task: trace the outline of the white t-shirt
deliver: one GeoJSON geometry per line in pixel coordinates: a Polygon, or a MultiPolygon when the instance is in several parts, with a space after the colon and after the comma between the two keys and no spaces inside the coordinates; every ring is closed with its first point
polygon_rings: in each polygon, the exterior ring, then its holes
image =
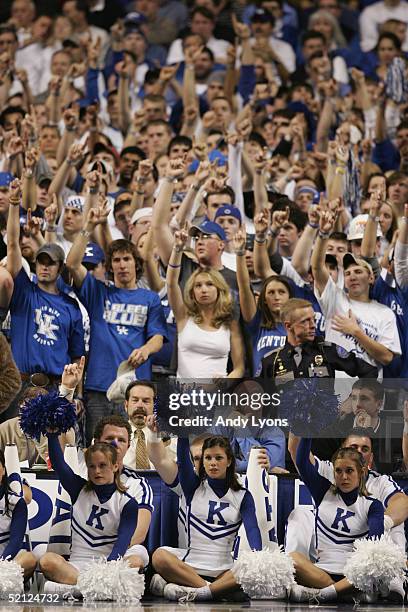
{"type": "Polygon", "coordinates": [[[353,336],[336,331],[332,327],[332,320],[335,315],[347,316],[350,309],[357,319],[359,326],[369,337],[383,345],[397,355],[401,354],[400,341],[395,316],[390,308],[375,301],[363,302],[350,299],[344,291],[336,285],[330,277],[321,295],[315,286],[315,293],[322,311],[326,317],[326,340],[342,347],[347,351],[352,352],[358,357],[377,367],[379,366],[375,361],[358,342],[353,336]]]}
{"type": "MultiPolygon", "coordinates": [[[[218,39],[212,36],[207,42],[206,45],[213,53],[216,61],[227,57],[227,50],[230,45],[228,41],[222,39],[218,39]]],[[[175,63],[184,61],[184,54],[182,46],[182,38],[177,38],[179,39],[174,40],[170,47],[167,57],[166,64],[170,65],[175,63]]]]}

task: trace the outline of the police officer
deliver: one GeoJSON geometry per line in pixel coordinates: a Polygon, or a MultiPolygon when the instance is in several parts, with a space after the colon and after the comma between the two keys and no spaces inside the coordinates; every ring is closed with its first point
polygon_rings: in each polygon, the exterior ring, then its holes
{"type": "Polygon", "coordinates": [[[263,358],[261,377],[268,380],[272,379],[276,386],[288,383],[296,378],[309,378],[314,377],[325,378],[329,377],[334,379],[335,370],[341,370],[353,377],[377,378],[378,374],[377,368],[339,346],[329,342],[325,342],[323,337],[316,337],[315,313],[310,302],[302,299],[292,298],[282,308],[282,320],[287,331],[287,339],[283,348],[276,349],[263,358]]]}

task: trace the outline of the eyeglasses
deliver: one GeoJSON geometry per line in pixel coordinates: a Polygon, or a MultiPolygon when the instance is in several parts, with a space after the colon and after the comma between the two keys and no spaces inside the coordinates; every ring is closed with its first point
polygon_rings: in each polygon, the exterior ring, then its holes
{"type": "Polygon", "coordinates": [[[215,239],[220,240],[219,236],[218,236],[215,234],[199,234],[197,235],[196,236],[196,240],[201,240],[206,241],[211,239],[215,239]]]}

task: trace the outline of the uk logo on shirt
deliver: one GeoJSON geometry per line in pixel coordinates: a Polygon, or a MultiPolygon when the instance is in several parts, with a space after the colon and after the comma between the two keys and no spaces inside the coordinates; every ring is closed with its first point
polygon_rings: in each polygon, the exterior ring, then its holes
{"type": "Polygon", "coordinates": [[[56,321],[61,314],[55,309],[43,305],[42,307],[35,309],[35,322],[38,328],[32,337],[40,344],[44,346],[53,346],[58,339],[57,333],[60,328],[56,321]]]}

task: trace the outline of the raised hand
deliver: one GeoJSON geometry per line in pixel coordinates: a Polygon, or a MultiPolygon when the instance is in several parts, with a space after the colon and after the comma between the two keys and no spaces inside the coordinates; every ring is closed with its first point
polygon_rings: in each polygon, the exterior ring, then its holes
{"type": "Polygon", "coordinates": [[[67,155],[67,162],[72,165],[76,165],[81,162],[85,155],[86,144],[80,144],[74,143],[70,148],[67,155]]]}
{"type": "Polygon", "coordinates": [[[208,161],[201,161],[199,165],[195,174],[195,178],[200,185],[204,184],[205,182],[209,177],[211,173],[212,167],[211,163],[208,161]]]}
{"type": "Polygon", "coordinates": [[[233,249],[235,253],[239,253],[245,251],[246,239],[246,229],[243,225],[235,234],[232,240],[232,243],[233,249]]]}
{"type": "Polygon", "coordinates": [[[24,144],[22,140],[19,136],[13,136],[8,143],[7,148],[7,153],[11,159],[12,158],[15,157],[20,154],[24,154],[24,144]]]}
{"type": "Polygon", "coordinates": [[[65,387],[69,389],[75,389],[81,380],[83,375],[85,364],[85,358],[83,355],[78,363],[73,363],[65,365],[62,375],[61,380],[61,384],[65,387]]]}
{"type": "Polygon", "coordinates": [[[10,183],[9,188],[9,198],[10,202],[15,203],[13,204],[20,203],[21,199],[22,193],[21,181],[19,179],[15,179],[10,183]]]}
{"type": "Polygon", "coordinates": [[[36,238],[41,234],[42,226],[42,219],[38,217],[32,215],[31,207],[27,211],[27,218],[26,223],[24,226],[24,230],[29,233],[32,237],[36,238]]]}
{"type": "Polygon", "coordinates": [[[33,147],[29,149],[28,149],[25,154],[25,168],[29,170],[33,171],[39,161],[40,153],[39,149],[33,147]]]}
{"type": "Polygon", "coordinates": [[[176,64],[162,67],[160,71],[159,80],[163,81],[163,82],[167,83],[172,80],[177,72],[178,69],[180,64],[178,63],[176,64]]]}
{"type": "Polygon", "coordinates": [[[202,123],[203,127],[205,130],[209,130],[214,127],[215,127],[217,123],[217,119],[214,111],[208,111],[203,115],[202,119],[202,123]]]}
{"type": "Polygon", "coordinates": [[[149,159],[144,159],[146,160],[141,160],[139,163],[137,174],[137,179],[141,182],[146,182],[148,178],[151,174],[153,169],[153,162],[149,159]]]}
{"type": "Polygon", "coordinates": [[[248,139],[253,127],[250,119],[247,118],[242,121],[236,126],[239,137],[244,141],[248,139]]]}
{"type": "Polygon", "coordinates": [[[193,126],[197,120],[199,115],[199,110],[196,104],[191,104],[193,105],[188,105],[184,110],[184,117],[185,123],[189,126],[193,126]]]}
{"type": "MultiPolygon", "coordinates": [[[[58,214],[58,207],[56,201],[54,202],[45,208],[44,213],[44,217],[47,224],[52,226],[55,225],[58,214]]],[[[56,199],[56,195],[55,197],[55,201],[56,199]]]]}
{"type": "Polygon", "coordinates": [[[64,110],[62,116],[65,126],[68,131],[74,131],[78,127],[79,115],[79,107],[76,105],[72,107],[64,110]]]}
{"type": "Polygon", "coordinates": [[[183,229],[179,230],[176,231],[174,235],[175,242],[175,246],[179,246],[182,250],[186,245],[189,239],[189,236],[187,228],[187,224],[186,224],[183,229]]]}
{"type": "Polygon", "coordinates": [[[322,234],[330,234],[333,230],[335,222],[335,217],[331,211],[327,210],[323,210],[320,214],[319,225],[319,229],[322,234]]]}
{"type": "Polygon", "coordinates": [[[179,179],[185,176],[186,169],[186,165],[185,161],[181,158],[177,158],[168,161],[165,174],[168,177],[174,179],[179,179]]]}
{"type": "Polygon", "coordinates": [[[255,215],[254,220],[255,230],[257,235],[261,234],[266,235],[270,225],[270,218],[268,210],[265,209],[255,215]]]}
{"type": "Polygon", "coordinates": [[[92,193],[98,193],[99,191],[101,179],[101,174],[100,170],[94,170],[92,171],[87,173],[86,176],[86,184],[91,194],[92,193]]]}
{"type": "Polygon", "coordinates": [[[251,34],[250,27],[245,24],[241,22],[239,22],[235,14],[233,12],[231,18],[231,19],[235,35],[241,40],[246,40],[250,38],[251,34]]]}
{"type": "Polygon", "coordinates": [[[193,153],[195,158],[201,162],[207,160],[208,156],[208,148],[205,142],[196,142],[193,138],[193,153]]]}
{"type": "Polygon", "coordinates": [[[275,232],[279,230],[283,225],[289,221],[290,209],[287,205],[284,210],[277,210],[272,213],[272,225],[271,229],[275,232]]]}

